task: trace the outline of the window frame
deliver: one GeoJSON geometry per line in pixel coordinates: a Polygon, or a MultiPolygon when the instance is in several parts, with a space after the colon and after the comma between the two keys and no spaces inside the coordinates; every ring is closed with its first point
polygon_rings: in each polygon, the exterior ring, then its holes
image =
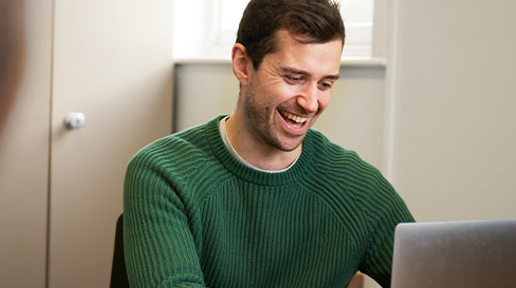
{"type": "MultiPolygon", "coordinates": [[[[174,10],[176,19],[180,21],[186,21],[185,25],[176,23],[176,28],[174,32],[175,41],[174,58],[185,59],[183,58],[198,59],[214,58],[221,59],[230,59],[231,48],[235,41],[236,37],[236,30],[223,30],[221,20],[223,16],[223,6],[229,2],[233,2],[237,0],[181,0],[174,1],[176,6],[174,10]],[[191,48],[177,45],[187,45],[182,43],[193,43],[196,47],[191,48]],[[179,27],[195,27],[187,31],[179,27]]],[[[386,53],[385,48],[385,41],[387,14],[388,0],[373,0],[373,22],[345,22],[347,38],[344,48],[343,59],[344,60],[385,58],[386,53]],[[359,35],[352,38],[348,35],[359,35]]],[[[249,0],[238,0],[246,2],[249,0]]]]}

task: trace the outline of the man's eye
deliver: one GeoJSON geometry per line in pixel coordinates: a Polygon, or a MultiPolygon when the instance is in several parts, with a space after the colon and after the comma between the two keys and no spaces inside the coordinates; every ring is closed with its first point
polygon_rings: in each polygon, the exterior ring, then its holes
{"type": "Polygon", "coordinates": [[[289,81],[296,82],[301,81],[302,79],[301,77],[291,76],[287,76],[289,75],[285,76],[289,81]]]}
{"type": "Polygon", "coordinates": [[[332,88],[332,84],[334,83],[327,82],[324,82],[320,83],[320,86],[325,89],[332,88]]]}

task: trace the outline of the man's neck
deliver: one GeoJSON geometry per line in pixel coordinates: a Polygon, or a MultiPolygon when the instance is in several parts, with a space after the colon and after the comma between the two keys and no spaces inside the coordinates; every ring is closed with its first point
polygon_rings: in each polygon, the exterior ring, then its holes
{"type": "Polygon", "coordinates": [[[226,121],[226,130],[232,146],[243,159],[252,165],[261,169],[270,171],[277,170],[281,170],[286,168],[295,161],[301,152],[301,145],[292,151],[283,151],[264,142],[260,139],[257,139],[247,128],[243,120],[238,119],[238,115],[234,114],[226,121]]]}

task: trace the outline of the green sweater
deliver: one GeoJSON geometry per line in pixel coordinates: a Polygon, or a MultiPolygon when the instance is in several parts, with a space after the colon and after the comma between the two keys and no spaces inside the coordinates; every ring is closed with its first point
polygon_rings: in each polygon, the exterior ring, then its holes
{"type": "Polygon", "coordinates": [[[266,173],[249,168],[231,156],[221,138],[218,127],[220,116],[203,125],[157,140],[138,152],[128,165],[124,191],[124,244],[127,269],[131,287],[199,287],[232,288],[256,287],[271,288],[304,288],[345,287],[358,270],[373,277],[384,287],[389,287],[392,256],[393,231],[396,223],[414,221],[402,200],[378,170],[361,160],[356,154],[332,143],[320,133],[310,129],[303,143],[302,153],[295,165],[282,173],[266,173]]]}

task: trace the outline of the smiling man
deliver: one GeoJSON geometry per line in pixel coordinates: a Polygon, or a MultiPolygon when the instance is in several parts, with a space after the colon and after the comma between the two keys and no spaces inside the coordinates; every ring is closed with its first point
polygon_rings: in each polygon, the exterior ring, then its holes
{"type": "Polygon", "coordinates": [[[329,103],[334,82],[338,79],[343,42],[343,34],[325,43],[303,43],[311,40],[309,35],[293,35],[286,29],[280,29],[274,35],[275,52],[265,55],[256,69],[244,45],[240,43],[235,44],[232,53],[234,72],[241,84],[241,93],[236,111],[227,122],[229,140],[240,156],[256,167],[267,170],[281,170],[291,164],[301,153],[303,140],[307,132],[329,103]]]}
{"type": "Polygon", "coordinates": [[[334,144],[319,132],[309,129],[329,104],[334,83],[338,80],[341,55],[345,37],[344,28],[337,5],[326,0],[251,0],[243,14],[236,42],[232,50],[233,71],[240,84],[240,92],[237,108],[231,116],[222,115],[204,124],[158,140],[138,152],[128,166],[124,194],[124,238],[126,262],[131,287],[198,287],[231,288],[253,287],[284,288],[345,287],[358,270],[370,275],[384,287],[389,287],[394,227],[399,223],[414,221],[404,203],[378,170],[363,161],[354,153],[334,144]]]}

